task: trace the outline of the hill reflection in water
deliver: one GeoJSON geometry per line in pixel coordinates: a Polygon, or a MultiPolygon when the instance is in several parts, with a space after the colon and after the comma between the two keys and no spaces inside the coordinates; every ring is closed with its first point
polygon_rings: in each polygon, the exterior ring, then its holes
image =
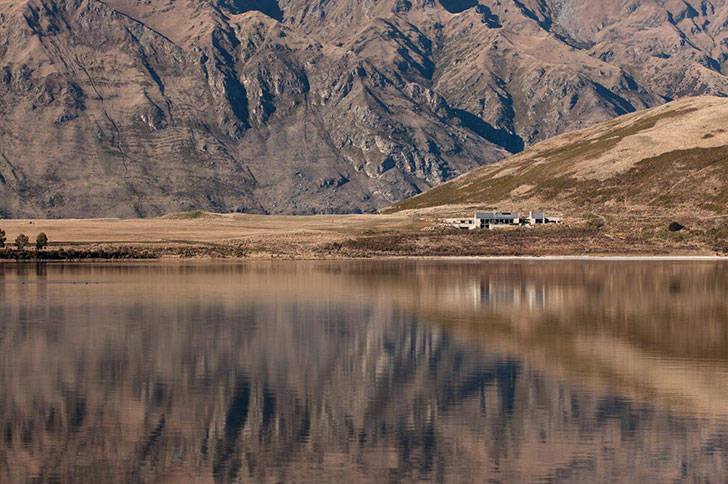
{"type": "Polygon", "coordinates": [[[315,480],[482,480],[525,481],[662,480],[675,479],[724,481],[728,475],[728,269],[725,263],[610,262],[288,262],[284,263],[0,266],[0,482],[21,482],[29,479],[96,482],[315,480]]]}

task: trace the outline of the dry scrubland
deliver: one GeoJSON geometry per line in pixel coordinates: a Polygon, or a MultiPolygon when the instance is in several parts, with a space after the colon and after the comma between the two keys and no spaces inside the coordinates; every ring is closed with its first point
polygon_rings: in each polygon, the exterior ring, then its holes
{"type": "MultiPolygon", "coordinates": [[[[406,256],[549,255],[693,255],[728,254],[728,230],[725,217],[690,225],[689,215],[675,217],[687,227],[676,234],[667,230],[672,217],[664,216],[659,218],[588,214],[570,216],[566,224],[555,226],[465,232],[441,227],[437,219],[448,211],[456,213],[471,209],[449,207],[379,215],[299,216],[222,215],[203,213],[180,214],[155,219],[23,220],[2,220],[0,225],[7,233],[8,241],[13,241],[18,234],[24,233],[34,240],[36,233],[45,232],[50,240],[49,247],[40,253],[40,257],[51,259],[225,257],[260,259],[277,258],[313,259],[330,258],[406,256]]],[[[3,254],[6,259],[38,257],[34,247],[19,255],[9,243],[3,254]]]]}

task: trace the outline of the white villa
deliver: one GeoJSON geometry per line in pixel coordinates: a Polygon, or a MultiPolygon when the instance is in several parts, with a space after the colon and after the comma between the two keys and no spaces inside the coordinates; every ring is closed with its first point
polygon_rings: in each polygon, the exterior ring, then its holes
{"type": "Polygon", "coordinates": [[[475,222],[476,228],[490,228],[496,226],[511,226],[520,224],[519,214],[514,212],[493,212],[489,213],[475,213],[475,222]]]}
{"type": "Polygon", "coordinates": [[[443,219],[443,224],[462,229],[470,230],[481,229],[490,229],[498,227],[519,226],[523,225],[532,226],[550,223],[562,223],[560,218],[547,218],[544,213],[529,212],[528,216],[521,218],[517,212],[488,212],[484,213],[476,212],[472,218],[453,218],[443,219]]]}

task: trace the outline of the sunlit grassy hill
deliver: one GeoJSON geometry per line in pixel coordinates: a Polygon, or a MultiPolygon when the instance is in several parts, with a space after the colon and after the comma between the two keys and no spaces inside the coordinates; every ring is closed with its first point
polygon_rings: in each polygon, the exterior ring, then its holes
{"type": "Polygon", "coordinates": [[[480,167],[462,176],[388,208],[389,212],[437,207],[472,206],[524,209],[548,209],[571,213],[659,212],[664,215],[694,213],[701,218],[728,214],[728,99],[713,97],[695,97],[682,99],[657,108],[630,114],[602,124],[556,137],[538,144],[520,154],[491,165],[480,167]]]}

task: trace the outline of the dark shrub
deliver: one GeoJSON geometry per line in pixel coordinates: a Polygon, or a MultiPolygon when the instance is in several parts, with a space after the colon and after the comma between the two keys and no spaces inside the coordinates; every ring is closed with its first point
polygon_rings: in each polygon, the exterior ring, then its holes
{"type": "Polygon", "coordinates": [[[17,249],[22,250],[26,247],[29,242],[29,238],[25,235],[23,234],[19,234],[16,239],[15,242],[17,249]]]}
{"type": "Polygon", "coordinates": [[[671,232],[678,232],[684,229],[685,227],[681,224],[675,221],[669,225],[668,230],[671,232]]]}
{"type": "Polygon", "coordinates": [[[36,248],[37,250],[41,250],[48,246],[48,240],[47,236],[44,232],[40,232],[42,233],[39,233],[36,239],[36,248]]]}

